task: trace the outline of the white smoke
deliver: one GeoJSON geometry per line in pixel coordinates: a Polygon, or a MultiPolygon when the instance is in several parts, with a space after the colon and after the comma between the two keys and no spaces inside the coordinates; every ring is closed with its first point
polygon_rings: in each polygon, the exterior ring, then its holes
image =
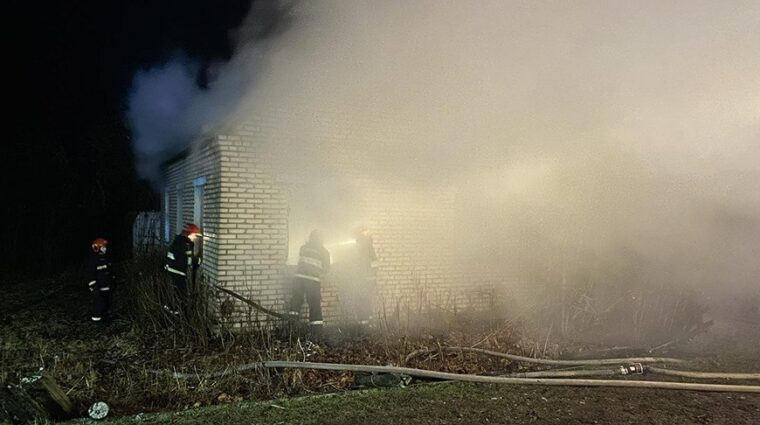
{"type": "Polygon", "coordinates": [[[292,27],[264,50],[241,46],[232,62],[219,67],[210,90],[197,90],[192,83],[195,65],[181,58],[137,75],[130,105],[139,157],[146,159],[188,143],[206,125],[233,124],[268,111],[289,111],[278,127],[288,131],[273,148],[295,168],[334,161],[332,151],[303,160],[293,152],[314,152],[313,145],[338,133],[348,135],[353,158],[375,158],[365,170],[369,177],[402,176],[427,182],[435,180],[458,192],[460,225],[455,229],[463,254],[482,267],[557,261],[557,252],[602,261],[643,259],[637,279],[696,286],[718,292],[726,288],[752,288],[760,271],[757,241],[760,236],[760,164],[760,3],[754,1],[622,2],[401,1],[315,0],[296,5],[292,27]],[[314,116],[326,110],[343,119],[325,128],[314,116]]]}
{"type": "Polygon", "coordinates": [[[457,191],[461,210],[456,236],[465,255],[478,267],[520,267],[537,261],[550,268],[562,251],[578,269],[594,262],[642,261],[639,280],[722,291],[727,287],[750,289],[760,273],[756,248],[745,252],[760,231],[760,196],[755,183],[760,177],[760,67],[760,4],[750,1],[667,3],[658,2],[560,3],[555,2],[365,1],[321,0],[302,3],[295,10],[294,26],[266,57],[267,65],[231,123],[275,111],[288,111],[276,126],[288,133],[272,142],[293,169],[313,167],[313,163],[340,164],[345,155],[366,162],[365,175],[380,180],[394,175],[434,180],[457,191]],[[333,140],[336,134],[346,134],[350,153],[313,150],[313,145],[333,140]],[[323,112],[343,118],[326,125],[318,118],[323,112]],[[299,161],[298,152],[311,153],[299,161]]]}

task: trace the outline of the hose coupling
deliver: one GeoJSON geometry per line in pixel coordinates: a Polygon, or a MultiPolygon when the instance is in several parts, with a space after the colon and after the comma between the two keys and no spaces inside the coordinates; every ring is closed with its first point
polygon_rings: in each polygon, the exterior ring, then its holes
{"type": "Polygon", "coordinates": [[[644,366],[640,363],[633,363],[628,365],[624,365],[620,367],[621,374],[625,375],[638,374],[643,374],[644,370],[644,366]]]}

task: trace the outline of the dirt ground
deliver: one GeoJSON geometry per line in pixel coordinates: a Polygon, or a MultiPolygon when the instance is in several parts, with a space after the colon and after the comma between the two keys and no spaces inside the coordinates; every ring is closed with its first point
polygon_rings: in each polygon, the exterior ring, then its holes
{"type": "MultiPolygon", "coordinates": [[[[545,349],[547,356],[569,354],[541,340],[538,344],[515,328],[504,327],[488,334],[455,332],[445,337],[418,336],[414,339],[388,335],[357,342],[349,340],[325,348],[273,339],[231,341],[202,348],[188,347],[171,339],[171,333],[138,329],[124,315],[105,327],[89,323],[90,295],[71,275],[35,281],[18,281],[5,285],[4,305],[0,319],[0,383],[13,384],[43,367],[67,392],[82,416],[91,402],[107,401],[118,423],[410,423],[534,423],[591,424],[595,423],[708,424],[760,423],[760,396],[747,394],[705,393],[657,390],[501,386],[452,383],[416,384],[406,389],[350,391],[352,378],[350,373],[306,371],[241,374],[218,380],[181,381],[153,370],[212,371],[263,358],[370,364],[402,364],[406,355],[417,348],[449,344],[471,345],[482,343],[481,347],[527,355],[535,354],[537,347],[545,349]]],[[[670,354],[695,359],[692,367],[702,370],[755,371],[760,368],[760,356],[750,335],[738,332],[701,339],[675,348],[670,354]]],[[[509,361],[455,353],[449,356],[415,358],[408,366],[460,373],[511,372],[524,370],[523,366],[509,361]]]]}

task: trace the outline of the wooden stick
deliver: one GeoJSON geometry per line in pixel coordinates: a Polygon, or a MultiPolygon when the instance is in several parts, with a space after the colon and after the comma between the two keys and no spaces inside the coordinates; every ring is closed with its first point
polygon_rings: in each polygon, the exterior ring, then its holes
{"type": "Polygon", "coordinates": [[[253,301],[244,297],[241,295],[226,288],[221,287],[217,285],[211,285],[211,287],[222,292],[227,294],[233,297],[264,313],[283,320],[287,319],[287,316],[281,313],[278,313],[272,310],[268,309],[253,301]]]}

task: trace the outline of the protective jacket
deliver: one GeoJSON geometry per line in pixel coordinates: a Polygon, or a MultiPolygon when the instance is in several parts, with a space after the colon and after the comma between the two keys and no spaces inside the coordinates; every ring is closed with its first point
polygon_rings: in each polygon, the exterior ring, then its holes
{"type": "Polygon", "coordinates": [[[91,253],[88,263],[87,271],[88,275],[88,286],[91,291],[98,291],[105,292],[110,291],[113,280],[112,265],[106,256],[96,253],[91,253]]]}
{"type": "Polygon", "coordinates": [[[92,321],[99,322],[108,317],[110,306],[110,295],[114,278],[111,264],[106,255],[93,252],[89,259],[87,268],[89,289],[95,294],[95,300],[94,311],[91,317],[92,321]]]}
{"type": "Polygon", "coordinates": [[[321,281],[321,276],[329,272],[330,268],[330,254],[321,244],[309,241],[300,248],[298,267],[295,276],[301,278],[319,282],[321,281]]]}
{"type": "Polygon", "coordinates": [[[167,254],[165,269],[170,273],[181,276],[187,276],[188,268],[193,262],[193,242],[186,236],[182,234],[178,234],[174,239],[167,254]]]}

